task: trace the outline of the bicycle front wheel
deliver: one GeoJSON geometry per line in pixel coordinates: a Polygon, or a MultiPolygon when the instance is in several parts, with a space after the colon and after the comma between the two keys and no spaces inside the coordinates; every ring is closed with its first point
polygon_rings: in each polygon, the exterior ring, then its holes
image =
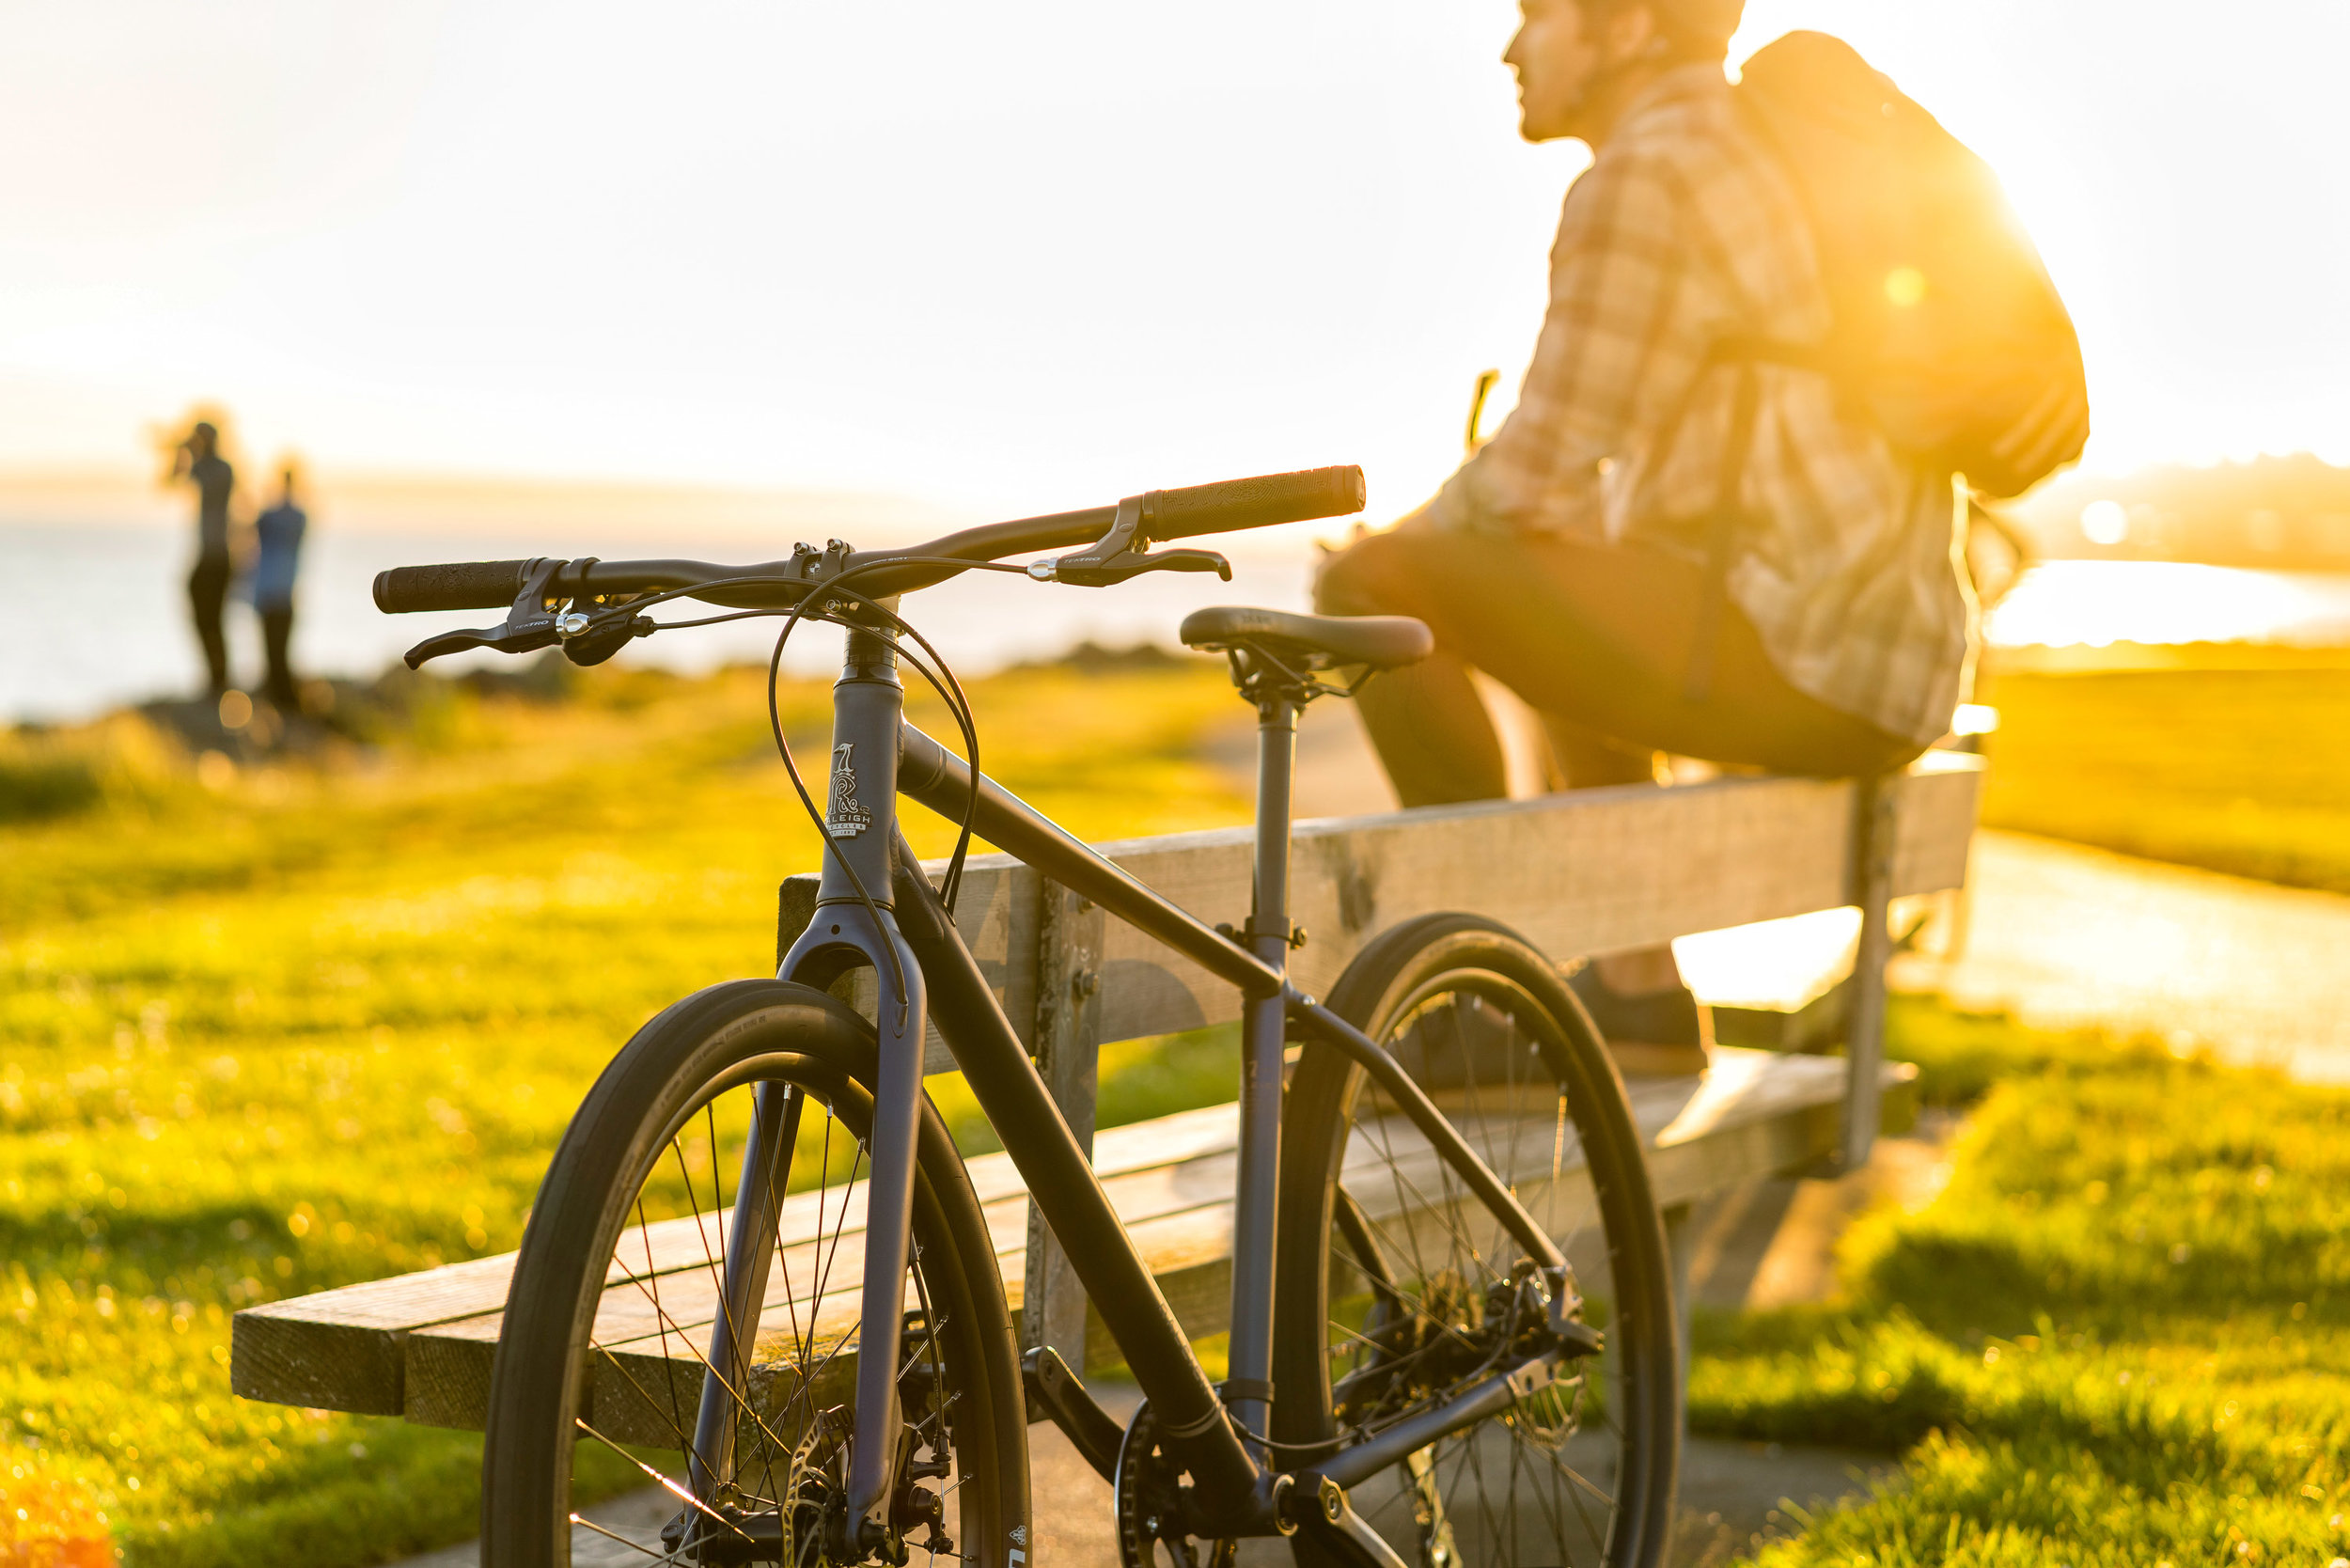
{"type": "MultiPolygon", "coordinates": [[[[1501,926],[1468,915],[1435,915],[1406,922],[1370,943],[1334,987],[1328,1005],[1396,1057],[1570,1258],[1584,1320],[1604,1334],[1604,1353],[1560,1366],[1561,1380],[1485,1422],[1439,1440],[1355,1488],[1352,1504],[1404,1561],[1429,1568],[1573,1564],[1645,1568],[1664,1560],[1669,1536],[1678,1446],[1677,1356],[1665,1241],[1623,1087],[1587,1016],[1543,955],[1501,926]]],[[[1505,1352],[1520,1249],[1494,1214],[1442,1162],[1386,1093],[1337,1047],[1311,1040],[1299,1052],[1283,1119],[1274,1429],[1283,1465],[1298,1466],[1435,1406],[1487,1375],[1505,1352]]],[[[1295,1538],[1298,1561],[1320,1568],[1340,1544],[1307,1532],[1295,1538]]]]}
{"type": "MultiPolygon", "coordinates": [[[[676,1004],[642,1027],[600,1077],[562,1140],[525,1233],[495,1351],[484,1456],[485,1568],[561,1568],[573,1560],[833,1563],[852,1433],[876,1049],[871,1028],[841,1002],[805,986],[763,980],[717,985],[676,1004]],[[670,1519],[657,1539],[622,1539],[581,1517],[576,1502],[599,1481],[631,1473],[667,1491],[670,1519]],[[766,1168],[779,1195],[751,1248],[729,1247],[746,1145],[760,1115],[766,1168]],[[756,1306],[738,1323],[725,1284],[730,1249],[758,1273],[737,1294],[756,1306]],[[713,1366],[713,1326],[724,1320],[752,1351],[713,1366]]],[[[1027,1555],[1028,1485],[1025,1413],[1013,1332],[985,1220],[943,1122],[923,1104],[898,1378],[903,1412],[889,1558],[1014,1565],[1027,1555]]]]}

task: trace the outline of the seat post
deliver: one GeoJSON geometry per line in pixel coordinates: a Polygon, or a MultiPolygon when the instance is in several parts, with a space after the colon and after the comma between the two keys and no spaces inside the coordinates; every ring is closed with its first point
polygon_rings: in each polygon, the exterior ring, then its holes
{"type": "MultiPolygon", "coordinates": [[[[1226,1401],[1245,1431],[1266,1432],[1270,1414],[1277,1200],[1285,1041],[1285,1006],[1278,996],[1248,1000],[1245,1010],[1230,1348],[1226,1401]]],[[[1262,694],[1258,702],[1259,763],[1253,895],[1247,937],[1249,950],[1275,969],[1285,969],[1292,940],[1287,901],[1292,792],[1298,705],[1292,693],[1262,694]]]]}
{"type": "Polygon", "coordinates": [[[1277,967],[1284,966],[1290,940],[1287,902],[1288,862],[1292,826],[1292,798],[1299,704],[1287,693],[1260,699],[1255,859],[1252,886],[1253,942],[1256,955],[1277,967]]]}

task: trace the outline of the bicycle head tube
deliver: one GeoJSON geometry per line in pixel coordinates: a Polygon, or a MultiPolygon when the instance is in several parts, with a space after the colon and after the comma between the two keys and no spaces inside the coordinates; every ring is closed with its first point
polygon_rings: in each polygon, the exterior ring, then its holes
{"type": "Polygon", "coordinates": [[[894,838],[901,724],[905,697],[893,647],[878,634],[857,626],[847,634],[843,669],[834,687],[834,723],[823,827],[826,841],[817,905],[870,901],[885,908],[891,902],[891,844],[894,838]]]}

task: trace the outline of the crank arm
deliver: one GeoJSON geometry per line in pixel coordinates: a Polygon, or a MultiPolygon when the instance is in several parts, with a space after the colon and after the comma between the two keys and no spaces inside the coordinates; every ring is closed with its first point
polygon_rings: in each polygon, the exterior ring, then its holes
{"type": "Polygon", "coordinates": [[[1298,1522],[1341,1549],[1337,1555],[1355,1558],[1371,1568],[1407,1568],[1398,1554],[1352,1507],[1344,1488],[1325,1475],[1318,1476],[1301,1476],[1290,1493],[1292,1513],[1298,1522]]]}
{"type": "Polygon", "coordinates": [[[1073,1448],[1103,1478],[1115,1483],[1119,1453],[1125,1434],[1117,1421],[1103,1408],[1051,1346],[1037,1346],[1023,1356],[1023,1373],[1031,1418],[1040,1410],[1067,1436],[1073,1448]]]}

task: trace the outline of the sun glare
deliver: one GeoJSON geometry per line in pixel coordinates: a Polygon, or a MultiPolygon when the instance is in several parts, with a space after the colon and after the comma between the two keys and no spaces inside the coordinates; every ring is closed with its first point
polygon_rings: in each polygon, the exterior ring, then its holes
{"type": "Polygon", "coordinates": [[[1990,642],[2006,646],[2109,646],[2119,641],[2154,644],[2245,641],[2305,642],[2341,629],[2350,610],[2326,585],[2286,573],[2254,572],[2183,562],[2059,560],[2036,565],[1993,613],[1986,628],[1990,642]]]}
{"type": "Polygon", "coordinates": [[[2080,533],[2091,542],[2105,546],[2119,545],[2127,538],[2129,521],[2126,510],[2118,502],[2107,498],[2090,502],[2083,510],[2079,519],[2080,533]]]}

